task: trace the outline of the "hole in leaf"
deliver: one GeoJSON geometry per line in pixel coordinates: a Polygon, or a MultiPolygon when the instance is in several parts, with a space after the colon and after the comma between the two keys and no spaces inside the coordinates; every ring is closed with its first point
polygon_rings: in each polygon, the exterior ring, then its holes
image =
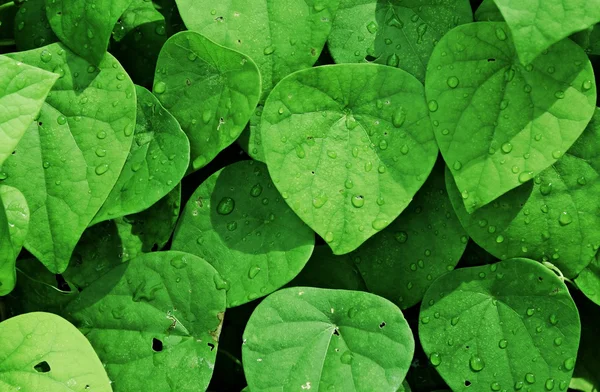
{"type": "Polygon", "coordinates": [[[468,380],[464,380],[466,381],[464,383],[465,387],[469,387],[471,384],[472,383],[468,380]]]}
{"type": "Polygon", "coordinates": [[[337,336],[341,336],[340,335],[338,328],[334,328],[333,334],[337,336]]]}
{"type": "Polygon", "coordinates": [[[42,122],[38,122],[38,124],[40,127],[44,124],[42,122]]]}
{"type": "Polygon", "coordinates": [[[158,243],[157,245],[156,243],[152,246],[151,251],[154,252],[158,251],[158,246],[159,248],[158,243]]]}
{"type": "Polygon", "coordinates": [[[223,16],[220,16],[214,19],[216,20],[214,21],[221,22],[225,19],[224,18],[223,16]]]}
{"type": "Polygon", "coordinates": [[[210,348],[211,351],[213,351],[215,347],[215,345],[211,343],[207,343],[207,344],[210,348]]]}
{"type": "Polygon", "coordinates": [[[186,79],[186,85],[189,86],[190,86],[192,82],[191,81],[190,79],[186,79]]]}
{"type": "Polygon", "coordinates": [[[490,62],[494,62],[497,60],[494,58],[488,58],[487,61],[490,62]]]}
{"type": "Polygon", "coordinates": [[[540,282],[543,281],[543,277],[539,276],[538,279],[540,282]]]}
{"type": "Polygon", "coordinates": [[[45,361],[43,361],[34,366],[34,368],[35,370],[40,373],[46,373],[50,372],[51,369],[49,364],[45,361]]]}
{"type": "Polygon", "coordinates": [[[372,55],[367,55],[365,58],[365,60],[369,62],[373,62],[377,60],[377,57],[371,56],[372,55]]]}
{"type": "Polygon", "coordinates": [[[466,345],[465,348],[468,349],[471,347],[468,345],[466,345]]]}
{"type": "Polygon", "coordinates": [[[163,349],[163,344],[161,340],[154,338],[153,337],[152,343],[152,347],[153,351],[158,352],[162,351],[163,349]]]}
{"type": "Polygon", "coordinates": [[[379,325],[379,328],[383,328],[387,325],[386,324],[385,322],[381,322],[379,325]]]}
{"type": "Polygon", "coordinates": [[[68,283],[64,278],[62,275],[59,274],[55,275],[55,276],[57,284],[57,288],[62,291],[71,292],[72,290],[71,286],[68,283]]]}

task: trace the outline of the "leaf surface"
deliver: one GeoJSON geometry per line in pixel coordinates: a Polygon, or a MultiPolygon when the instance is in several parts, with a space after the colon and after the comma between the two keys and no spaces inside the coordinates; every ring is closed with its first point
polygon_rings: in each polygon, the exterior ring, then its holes
{"type": "Polygon", "coordinates": [[[217,289],[214,282],[218,273],[207,263],[198,257],[180,252],[157,252],[138,257],[124,264],[119,265],[85,289],[66,309],[74,324],[84,332],[104,364],[116,392],[142,390],[151,392],[168,390],[191,391],[205,390],[212,374],[225,307],[225,291],[217,289]]]}
{"type": "Polygon", "coordinates": [[[6,174],[2,172],[2,165],[14,150],[29,126],[38,115],[47,96],[59,76],[42,69],[22,63],[6,56],[0,55],[0,67],[3,71],[0,75],[0,106],[3,110],[0,114],[0,181],[5,179],[6,174]]]}
{"type": "Polygon", "coordinates": [[[380,297],[364,292],[297,287],[281,290],[271,295],[260,303],[250,318],[244,333],[244,344],[242,348],[244,369],[249,387],[253,392],[281,390],[324,390],[333,388],[349,392],[383,390],[396,391],[401,385],[410,365],[414,350],[414,341],[409,327],[400,310],[390,302],[380,297]]]}
{"type": "Polygon", "coordinates": [[[117,181],[105,202],[91,224],[141,212],[150,208],[177,186],[186,172],[189,162],[189,141],[176,120],[149,91],[142,87],[136,86],[137,106],[136,125],[130,152],[117,181]]]}
{"type": "Polygon", "coordinates": [[[573,372],[578,347],[581,326],[577,309],[564,284],[553,272],[536,262],[526,259],[512,259],[490,265],[459,269],[443,276],[434,282],[425,295],[420,311],[419,337],[425,352],[433,365],[453,391],[512,390],[565,390],[573,372]]]}
{"type": "Polygon", "coordinates": [[[62,273],[66,268],[74,247],[85,229],[101,207],[118,178],[131,146],[136,114],[136,99],[134,85],[117,61],[108,53],[99,67],[95,67],[60,44],[53,44],[43,48],[11,54],[11,58],[55,72],[59,77],[42,108],[38,120],[30,125],[20,143],[16,153],[7,160],[3,168],[7,177],[3,183],[19,189],[25,196],[32,212],[30,230],[24,246],[54,273],[62,273]]]}
{"type": "Polygon", "coordinates": [[[426,84],[426,92],[437,141],[443,156],[453,175],[469,213],[489,203],[510,190],[529,180],[559,159],[581,134],[594,113],[596,98],[596,88],[591,64],[580,47],[568,40],[562,41],[549,48],[547,53],[524,68],[518,61],[507,24],[496,22],[481,22],[457,27],[441,39],[430,60],[426,84]]]}
{"type": "Polygon", "coordinates": [[[176,34],[165,43],[159,55],[153,91],[165,108],[172,113],[188,136],[191,144],[191,170],[198,170],[211,161],[218,153],[236,140],[244,128],[256,106],[260,95],[261,78],[257,67],[250,58],[240,53],[214,43],[198,33],[188,31],[176,34]]]}
{"type": "Polygon", "coordinates": [[[76,392],[94,391],[101,392],[108,392],[112,391],[106,372],[89,342],[74,326],[59,316],[48,313],[35,312],[16,316],[0,323],[0,333],[3,343],[0,347],[0,388],[4,391],[15,391],[32,392],[36,391],[55,392],[71,391],[76,392]]]}
{"type": "Polygon", "coordinates": [[[335,254],[345,254],[355,249],[371,236],[384,228],[401,213],[424,182],[436,160],[437,148],[434,142],[422,85],[411,75],[401,70],[376,64],[345,64],[320,67],[296,72],[279,83],[267,100],[262,116],[261,129],[266,161],[275,184],[285,200],[299,217],[329,243],[335,254]]]}
{"type": "Polygon", "coordinates": [[[60,41],[53,31],[48,20],[46,12],[46,0],[28,0],[19,9],[14,18],[15,25],[14,36],[17,48],[21,51],[34,49],[60,41]]]}
{"type": "Polygon", "coordinates": [[[408,72],[423,82],[425,77],[427,63],[435,45],[448,31],[457,25],[471,22],[473,18],[469,0],[444,0],[432,2],[409,0],[394,2],[383,0],[341,0],[333,22],[331,34],[328,39],[328,47],[336,63],[374,62],[400,68],[408,72]]]}
{"type": "Polygon", "coordinates": [[[281,287],[297,275],[307,262],[313,250],[314,242],[314,232],[300,220],[282,199],[273,184],[263,163],[243,161],[228,166],[209,177],[193,194],[185,208],[174,235],[172,249],[195,254],[207,260],[221,275],[227,288],[227,299],[228,307],[236,306],[265,295],[281,287]]]}
{"type": "Polygon", "coordinates": [[[500,10],[512,32],[516,49],[523,65],[530,63],[552,45],[575,32],[585,29],[600,21],[600,0],[495,0],[496,4],[500,10]]]}
{"type": "Polygon", "coordinates": [[[15,288],[16,278],[15,261],[19,255],[27,234],[29,225],[30,212],[26,201],[22,193],[12,187],[0,185],[0,297],[8,294],[15,288]]]}
{"type": "Polygon", "coordinates": [[[78,0],[46,0],[46,13],[52,29],[61,41],[75,53],[94,65],[99,66],[104,60],[111,34],[117,21],[128,7],[132,0],[97,0],[92,3],[78,0]]]}
{"type": "Polygon", "coordinates": [[[463,204],[461,195],[448,172],[446,180],[452,203],[464,228],[474,241],[493,255],[501,259],[524,257],[540,261],[548,261],[559,267],[564,275],[573,279],[591,262],[600,246],[600,218],[598,214],[600,203],[596,195],[600,194],[600,147],[597,142],[600,137],[600,109],[597,109],[594,117],[583,134],[575,143],[558,161],[535,177],[533,181],[522,185],[505,194],[493,202],[479,209],[472,214],[468,214],[463,204]]]}
{"type": "Polygon", "coordinates": [[[317,60],[324,46],[331,29],[331,25],[339,0],[276,1],[254,0],[236,0],[219,3],[209,0],[176,0],[182,17],[188,29],[198,32],[217,43],[245,54],[256,62],[262,77],[262,102],[266,99],[268,94],[282,78],[295,71],[311,67],[317,60]]]}

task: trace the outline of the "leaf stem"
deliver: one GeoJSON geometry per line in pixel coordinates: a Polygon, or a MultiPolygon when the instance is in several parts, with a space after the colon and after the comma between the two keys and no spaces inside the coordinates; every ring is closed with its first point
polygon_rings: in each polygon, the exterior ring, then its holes
{"type": "Polygon", "coordinates": [[[219,349],[219,352],[226,355],[226,356],[236,364],[241,367],[243,367],[243,366],[240,360],[232,354],[227,351],[223,349],[219,349]]]}
{"type": "Polygon", "coordinates": [[[37,283],[41,284],[50,288],[62,294],[64,294],[69,295],[74,293],[71,291],[64,291],[45,282],[35,279],[28,275],[17,267],[16,270],[17,271],[22,274],[29,279],[37,283]]]}
{"type": "Polygon", "coordinates": [[[3,46],[14,46],[16,44],[15,40],[11,39],[0,39],[0,47],[3,46]]]}
{"type": "Polygon", "coordinates": [[[11,1],[0,5],[0,12],[4,11],[4,10],[15,6],[15,2],[13,1],[11,1]]]}
{"type": "Polygon", "coordinates": [[[549,262],[543,262],[542,264],[547,268],[554,272],[563,283],[567,282],[575,286],[574,282],[568,278],[564,276],[561,270],[553,264],[549,262]]]}

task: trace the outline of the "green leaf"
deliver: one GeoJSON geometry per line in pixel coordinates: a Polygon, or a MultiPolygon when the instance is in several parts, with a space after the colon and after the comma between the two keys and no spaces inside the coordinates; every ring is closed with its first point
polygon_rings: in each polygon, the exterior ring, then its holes
{"type": "Polygon", "coordinates": [[[569,40],[559,42],[525,68],[518,61],[506,23],[482,22],[457,27],[441,39],[430,60],[426,84],[426,92],[437,141],[443,156],[451,170],[468,212],[472,212],[532,178],[555,162],[581,134],[594,113],[596,98],[596,88],[591,64],[581,49],[569,40]]]}
{"type": "Polygon", "coordinates": [[[487,266],[458,269],[441,277],[433,283],[423,299],[420,316],[419,335],[423,347],[431,362],[453,391],[491,391],[529,389],[533,391],[552,390],[565,390],[571,377],[579,344],[580,326],[578,311],[563,282],[552,272],[538,263],[527,259],[511,259],[487,266]]]}
{"type": "Polygon", "coordinates": [[[0,76],[0,106],[3,110],[0,114],[0,181],[5,179],[6,174],[2,172],[2,165],[14,150],[25,132],[32,122],[38,115],[47,96],[58,77],[54,74],[39,68],[27,65],[0,54],[0,68],[2,72],[0,76]]]}
{"type": "Polygon", "coordinates": [[[568,388],[579,391],[590,392],[597,391],[600,386],[600,374],[598,371],[600,364],[597,353],[597,348],[600,344],[599,309],[595,304],[589,301],[582,300],[577,302],[578,309],[581,315],[582,326],[581,337],[581,342],[573,375],[568,388]]]}
{"type": "Polygon", "coordinates": [[[383,297],[395,303],[402,309],[408,308],[421,301],[425,292],[434,280],[445,273],[454,269],[466,247],[468,238],[453,210],[445,189],[443,165],[438,165],[407,208],[385,229],[367,241],[349,256],[360,272],[370,292],[383,297]]]}
{"type": "Polygon", "coordinates": [[[60,44],[53,44],[44,48],[12,54],[11,58],[55,72],[59,77],[42,108],[38,119],[29,127],[20,143],[16,154],[11,156],[6,162],[3,169],[8,177],[3,183],[19,189],[25,196],[32,212],[30,230],[24,246],[54,273],[61,273],[66,269],[74,247],[85,229],[99,210],[118,178],[130,150],[135,123],[136,110],[134,85],[115,59],[108,54],[98,68],[77,56],[60,44]]]}
{"type": "Polygon", "coordinates": [[[570,40],[571,39],[583,48],[585,52],[589,55],[600,55],[600,24],[595,24],[597,25],[592,26],[585,30],[576,33],[570,36],[570,40]]]}
{"type": "Polygon", "coordinates": [[[551,46],[575,32],[583,30],[600,21],[600,0],[569,0],[568,2],[561,0],[495,0],[496,4],[502,13],[512,32],[515,46],[522,64],[528,64],[551,46]]]}
{"type": "Polygon", "coordinates": [[[436,160],[437,151],[423,95],[423,87],[413,76],[399,69],[375,64],[347,64],[314,68],[294,73],[279,83],[268,98],[262,117],[261,128],[266,160],[275,184],[287,202],[301,219],[326,240],[336,254],[345,254],[355,249],[371,236],[384,228],[401,213],[428,176],[436,160]]]}
{"type": "Polygon", "coordinates": [[[85,289],[67,308],[67,312],[77,326],[84,332],[104,364],[110,378],[114,381],[115,391],[157,391],[175,390],[183,392],[205,390],[212,374],[225,307],[225,291],[215,288],[220,275],[207,263],[198,257],[180,252],[158,252],[138,257],[124,264],[119,265],[85,289]]]}
{"type": "Polygon", "coordinates": [[[119,19],[113,30],[112,37],[116,41],[111,43],[111,53],[117,57],[132,78],[135,83],[142,85],[152,85],[154,77],[156,63],[160,51],[167,39],[166,24],[165,18],[155,7],[154,2],[143,0],[133,0],[128,8],[119,19]]]}
{"type": "Polygon", "coordinates": [[[330,31],[339,0],[318,0],[267,2],[260,0],[237,0],[221,3],[208,0],[176,0],[181,15],[188,29],[198,32],[219,44],[245,54],[256,62],[262,76],[262,102],[266,99],[268,94],[281,79],[295,71],[311,67],[317,60],[324,46],[330,31]]]}
{"type": "Polygon", "coordinates": [[[448,172],[446,181],[452,203],[463,226],[476,243],[500,259],[522,257],[554,263],[568,278],[574,278],[591,262],[600,246],[600,217],[597,213],[600,209],[600,200],[596,197],[600,192],[600,149],[597,141],[600,137],[600,109],[597,109],[594,117],[583,134],[567,152],[549,168],[536,175],[534,180],[512,190],[491,203],[470,214],[465,210],[461,195],[448,172]]]}
{"type": "Polygon", "coordinates": [[[581,271],[574,281],[577,287],[582,291],[584,295],[596,304],[600,306],[600,253],[598,253],[594,259],[581,271]]]}
{"type": "Polygon", "coordinates": [[[314,233],[294,213],[285,203],[273,185],[265,164],[251,161],[243,161],[228,166],[209,177],[192,195],[176,228],[172,248],[197,255],[205,259],[220,273],[224,280],[223,285],[227,287],[227,307],[237,306],[265,295],[281,287],[297,275],[309,259],[314,245],[314,233]]]}
{"type": "Polygon", "coordinates": [[[20,51],[34,49],[60,41],[51,28],[46,13],[46,0],[27,0],[19,9],[15,16],[14,21],[15,26],[14,37],[17,47],[20,51]]]}
{"type": "Polygon", "coordinates": [[[410,365],[414,351],[414,339],[402,312],[391,302],[372,294],[354,291],[321,289],[300,287],[281,290],[271,295],[259,304],[249,320],[244,335],[244,344],[242,348],[244,369],[249,387],[253,392],[270,391],[276,389],[288,391],[313,389],[319,391],[330,389],[345,391],[396,391],[402,383],[410,365]]]}
{"type": "MultiPolygon", "coordinates": [[[[141,212],[155,204],[177,186],[186,172],[189,162],[189,141],[176,120],[168,111],[164,109],[154,95],[144,88],[136,85],[137,105],[136,127],[134,133],[134,141],[124,166],[117,181],[102,207],[92,221],[92,225],[99,222],[141,212]]],[[[95,153],[106,154],[101,149],[95,153]]]]}
{"type": "Polygon", "coordinates": [[[451,29],[460,24],[472,22],[472,13],[469,0],[440,0],[433,2],[425,2],[412,0],[393,2],[385,0],[341,0],[333,21],[332,30],[328,40],[328,47],[336,63],[374,62],[400,68],[410,73],[422,82],[425,80],[426,67],[434,47],[441,38],[451,29]]]}
{"type": "Polygon", "coordinates": [[[11,318],[0,323],[0,334],[4,343],[0,346],[0,388],[4,391],[16,391],[20,390],[52,392],[73,391],[79,392],[90,391],[107,392],[112,391],[110,383],[102,364],[87,340],[74,326],[59,316],[48,313],[30,313],[11,318]]]}
{"type": "Polygon", "coordinates": [[[306,265],[294,280],[291,281],[288,286],[292,287],[297,286],[303,286],[334,289],[338,289],[362,291],[368,291],[367,287],[359,271],[349,257],[334,256],[329,246],[316,246],[312,255],[306,265]]]}
{"type": "Polygon", "coordinates": [[[473,18],[477,21],[483,21],[483,22],[487,21],[504,22],[504,17],[503,17],[494,0],[483,0],[482,2],[476,11],[473,18]]]}
{"type": "Polygon", "coordinates": [[[26,201],[22,193],[12,187],[0,185],[0,296],[6,295],[14,289],[16,281],[15,261],[20,252],[26,237],[29,225],[30,212],[26,201]]]}
{"type": "Polygon", "coordinates": [[[257,67],[249,57],[216,44],[199,34],[192,32],[181,32],[168,39],[159,56],[154,86],[154,92],[163,105],[175,116],[190,139],[191,147],[191,170],[197,170],[205,166],[221,151],[238,138],[256,106],[260,94],[261,78],[257,67]]]}
{"type": "Polygon", "coordinates": [[[112,30],[120,16],[125,12],[132,0],[98,0],[91,4],[77,0],[46,0],[46,8],[47,16],[53,31],[63,43],[75,53],[94,65],[100,66],[104,60],[112,30]]]}

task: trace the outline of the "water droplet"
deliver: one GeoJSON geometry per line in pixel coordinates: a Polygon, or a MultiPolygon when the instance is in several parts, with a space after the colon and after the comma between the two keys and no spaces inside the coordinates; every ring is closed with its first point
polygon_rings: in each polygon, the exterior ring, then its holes
{"type": "Polygon", "coordinates": [[[555,380],[550,378],[546,380],[545,385],[546,390],[551,391],[554,389],[555,385],[555,380]]]}
{"type": "Polygon", "coordinates": [[[564,91],[559,91],[561,90],[557,91],[554,95],[557,99],[562,99],[566,96],[565,95],[564,91]]]}
{"type": "Polygon", "coordinates": [[[434,112],[438,110],[438,104],[436,100],[431,100],[430,102],[429,100],[428,107],[430,112],[434,112]]]}
{"type": "Polygon", "coordinates": [[[527,316],[529,316],[530,317],[534,315],[535,311],[535,309],[533,308],[528,308],[526,311],[527,316]]]}
{"type": "Polygon", "coordinates": [[[163,94],[166,90],[166,83],[159,81],[154,86],[154,92],[157,94],[163,94]]]}
{"type": "Polygon", "coordinates": [[[270,55],[274,53],[275,49],[275,47],[271,45],[271,46],[266,47],[263,52],[265,56],[266,55],[270,55]]]}
{"type": "Polygon", "coordinates": [[[447,85],[451,88],[456,88],[459,84],[459,80],[456,76],[452,76],[447,79],[447,85]]]}
{"type": "Polygon", "coordinates": [[[458,170],[457,171],[461,169],[462,167],[462,163],[459,161],[455,161],[453,165],[454,170],[458,170]]]}
{"type": "Polygon", "coordinates": [[[496,29],[495,34],[497,38],[498,39],[502,41],[506,40],[507,38],[506,32],[501,28],[499,27],[497,28],[496,29]]]}
{"type": "Polygon", "coordinates": [[[95,150],[95,154],[99,157],[105,157],[106,155],[106,150],[102,148],[99,147],[95,150]]]}
{"type": "Polygon", "coordinates": [[[202,112],[202,121],[206,124],[208,124],[213,117],[212,111],[208,109],[202,112]]]}
{"type": "Polygon", "coordinates": [[[364,206],[364,197],[361,195],[354,195],[351,200],[353,206],[357,208],[360,208],[364,206]]]}
{"type": "Polygon", "coordinates": [[[107,164],[100,164],[95,168],[95,172],[97,175],[101,175],[105,174],[108,170],[109,169],[109,165],[107,164]]]}
{"type": "Polygon", "coordinates": [[[52,53],[45,49],[41,52],[40,57],[40,59],[45,63],[47,63],[51,61],[52,59],[52,53]]]}
{"type": "Polygon", "coordinates": [[[545,196],[548,196],[552,191],[552,183],[544,183],[540,185],[540,193],[545,196]]]}
{"type": "Polygon", "coordinates": [[[372,222],[372,227],[373,229],[378,231],[383,229],[387,226],[389,222],[386,220],[381,219],[377,219],[372,222]]]}
{"type": "Polygon", "coordinates": [[[498,235],[496,238],[496,243],[500,244],[500,243],[504,242],[504,237],[502,235],[498,235]]]}
{"type": "Polygon", "coordinates": [[[402,243],[406,243],[408,236],[406,232],[404,231],[400,231],[395,234],[395,238],[397,242],[402,243]]]}
{"type": "Polygon", "coordinates": [[[572,357],[568,358],[563,362],[563,364],[564,368],[568,371],[570,371],[574,369],[576,360],[572,357]]]}
{"type": "Polygon", "coordinates": [[[554,339],[554,344],[557,346],[561,346],[563,341],[564,340],[560,337],[558,337],[554,339]]]}
{"type": "Polygon", "coordinates": [[[182,269],[186,267],[187,265],[187,261],[186,257],[182,255],[177,255],[179,256],[176,256],[170,260],[170,265],[175,268],[178,269],[182,269]]]}
{"type": "Polygon", "coordinates": [[[376,23],[373,21],[371,21],[367,26],[367,30],[372,34],[376,33],[378,29],[377,23],[376,23]]]}
{"type": "Polygon", "coordinates": [[[508,341],[506,339],[502,339],[501,341],[500,339],[498,346],[502,349],[506,349],[508,345],[508,341]]]}
{"type": "Polygon", "coordinates": [[[228,281],[224,279],[223,278],[219,273],[216,273],[213,277],[214,285],[215,283],[215,288],[218,290],[224,290],[228,291],[230,287],[230,285],[228,281]]]}
{"type": "Polygon", "coordinates": [[[397,111],[396,111],[392,117],[392,121],[393,125],[397,128],[400,128],[404,123],[406,119],[406,115],[405,110],[401,109],[397,111]]]}
{"type": "Polygon", "coordinates": [[[474,355],[470,359],[469,363],[471,370],[475,372],[479,372],[483,370],[485,368],[485,364],[483,360],[483,359],[478,356],[474,355]]]}
{"type": "Polygon", "coordinates": [[[249,269],[248,274],[248,278],[250,279],[254,279],[258,274],[261,270],[262,269],[258,266],[253,266],[249,269]]]}
{"type": "Polygon", "coordinates": [[[296,156],[301,159],[303,159],[305,156],[305,152],[302,146],[301,145],[297,145],[295,148],[296,156]]]}
{"type": "Polygon", "coordinates": [[[327,232],[324,239],[327,243],[329,243],[333,242],[334,238],[334,234],[331,232],[327,232]]]}
{"type": "Polygon", "coordinates": [[[400,59],[399,58],[395,53],[394,53],[389,56],[388,57],[386,61],[386,65],[393,67],[398,67],[400,59]]]}
{"type": "Polygon", "coordinates": [[[501,387],[499,383],[497,382],[493,382],[490,386],[491,390],[494,391],[500,391],[501,387]]]}
{"type": "Polygon", "coordinates": [[[430,355],[430,361],[433,366],[436,367],[440,365],[442,361],[441,355],[439,353],[435,352],[430,355]]]}
{"type": "Polygon", "coordinates": [[[587,80],[582,83],[582,88],[585,92],[586,91],[591,89],[593,85],[591,80],[587,80]]]}
{"type": "Polygon", "coordinates": [[[511,143],[507,142],[508,143],[504,143],[501,147],[501,150],[505,153],[509,153],[511,152],[513,147],[511,143]]]}
{"type": "Polygon", "coordinates": [[[573,222],[571,215],[568,212],[564,211],[559,215],[559,222],[561,226],[566,226],[573,222]]]}
{"type": "Polygon", "coordinates": [[[535,383],[535,375],[532,373],[527,373],[525,377],[525,379],[527,382],[527,383],[531,384],[535,383]]]}
{"type": "Polygon", "coordinates": [[[67,121],[65,116],[61,115],[57,117],[57,123],[60,125],[64,125],[66,122],[67,121]]]}
{"type": "Polygon", "coordinates": [[[255,184],[251,189],[250,193],[252,197],[257,197],[261,195],[263,191],[263,188],[261,184],[255,184]]]}
{"type": "Polygon", "coordinates": [[[353,356],[351,352],[349,351],[350,350],[346,351],[341,355],[340,360],[342,363],[347,365],[351,364],[353,360],[353,356]]]}
{"type": "Polygon", "coordinates": [[[321,194],[316,196],[312,199],[312,203],[315,208],[320,208],[328,201],[328,197],[324,194],[321,194]]]}
{"type": "Polygon", "coordinates": [[[384,139],[385,140],[381,140],[379,144],[379,148],[382,150],[386,150],[388,147],[388,142],[384,139]]]}
{"type": "Polygon", "coordinates": [[[532,179],[533,177],[533,172],[529,171],[527,172],[521,172],[519,175],[518,179],[520,183],[524,183],[532,179]]]}
{"type": "Polygon", "coordinates": [[[228,215],[232,213],[235,207],[235,202],[232,198],[228,197],[223,197],[217,206],[217,212],[221,215],[228,215]]]}

